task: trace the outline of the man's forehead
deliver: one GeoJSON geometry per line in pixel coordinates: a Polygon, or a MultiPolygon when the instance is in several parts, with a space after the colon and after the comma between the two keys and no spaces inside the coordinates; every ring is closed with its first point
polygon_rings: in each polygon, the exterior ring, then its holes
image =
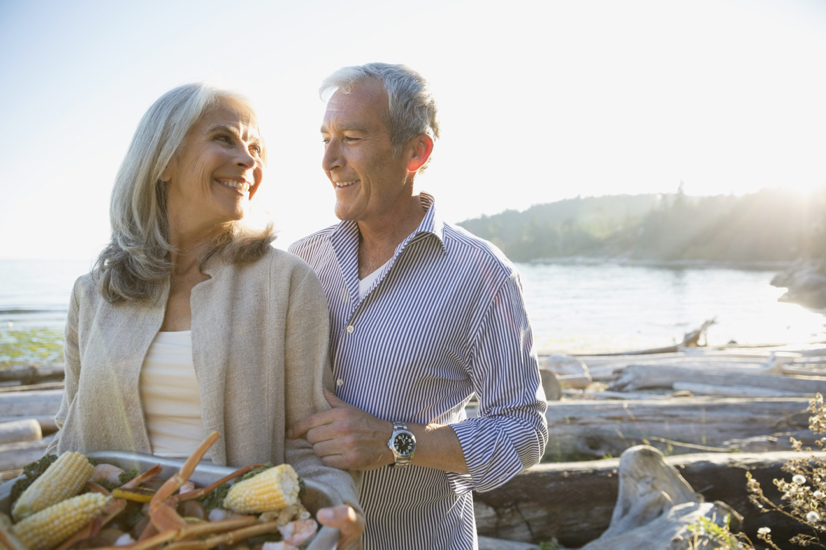
{"type": "Polygon", "coordinates": [[[334,119],[337,126],[345,125],[349,127],[358,126],[365,126],[365,119],[379,117],[386,111],[388,102],[387,95],[381,82],[377,81],[370,81],[355,84],[346,92],[340,89],[333,94],[328,101],[324,119],[324,125],[328,125],[334,119]]]}

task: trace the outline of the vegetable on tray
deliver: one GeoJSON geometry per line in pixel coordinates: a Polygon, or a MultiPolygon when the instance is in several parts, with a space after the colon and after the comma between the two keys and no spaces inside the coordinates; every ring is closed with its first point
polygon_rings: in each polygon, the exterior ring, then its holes
{"type": "Polygon", "coordinates": [[[0,513],[0,544],[11,550],[84,550],[90,548],[121,548],[135,550],[205,550],[219,546],[228,550],[296,550],[307,545],[319,528],[299,499],[301,482],[293,468],[286,464],[268,468],[264,465],[253,465],[242,468],[206,487],[196,488],[188,479],[201,459],[218,438],[218,432],[213,432],[186,461],[179,471],[164,482],[157,479],[162,470],[159,465],[133,477],[134,472],[126,473],[111,464],[92,464],[82,453],[66,452],[53,462],[44,458],[26,471],[31,473],[18,482],[27,486],[12,505],[12,518],[0,513]],[[228,482],[246,474],[253,476],[229,486],[228,482]]]}

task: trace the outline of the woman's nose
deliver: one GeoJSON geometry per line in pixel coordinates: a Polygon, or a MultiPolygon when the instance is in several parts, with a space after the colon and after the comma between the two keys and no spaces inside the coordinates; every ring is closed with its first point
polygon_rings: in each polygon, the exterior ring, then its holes
{"type": "Polygon", "coordinates": [[[236,161],[239,166],[252,167],[256,166],[256,157],[252,155],[248,149],[244,147],[239,147],[238,152],[236,157],[236,161]]]}

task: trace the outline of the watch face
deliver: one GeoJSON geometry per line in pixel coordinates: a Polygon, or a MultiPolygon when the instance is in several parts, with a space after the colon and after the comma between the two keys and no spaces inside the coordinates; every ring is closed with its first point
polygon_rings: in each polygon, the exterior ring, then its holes
{"type": "Polygon", "coordinates": [[[395,436],[394,441],[394,446],[397,452],[402,456],[406,456],[413,452],[415,445],[414,439],[408,434],[404,433],[400,433],[395,436]]]}

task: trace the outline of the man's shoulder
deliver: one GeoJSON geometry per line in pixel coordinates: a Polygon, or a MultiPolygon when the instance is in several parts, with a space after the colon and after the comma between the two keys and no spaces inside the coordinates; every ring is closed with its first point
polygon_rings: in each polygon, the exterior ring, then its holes
{"type": "Polygon", "coordinates": [[[511,276],[517,271],[514,265],[496,245],[469,232],[461,227],[445,222],[444,227],[444,235],[445,247],[449,255],[453,256],[458,261],[471,261],[482,264],[489,269],[495,269],[499,271],[505,276],[511,276]]]}
{"type": "Polygon", "coordinates": [[[338,225],[332,225],[309,235],[296,241],[289,246],[287,251],[309,262],[310,257],[329,246],[330,237],[338,225]]]}

